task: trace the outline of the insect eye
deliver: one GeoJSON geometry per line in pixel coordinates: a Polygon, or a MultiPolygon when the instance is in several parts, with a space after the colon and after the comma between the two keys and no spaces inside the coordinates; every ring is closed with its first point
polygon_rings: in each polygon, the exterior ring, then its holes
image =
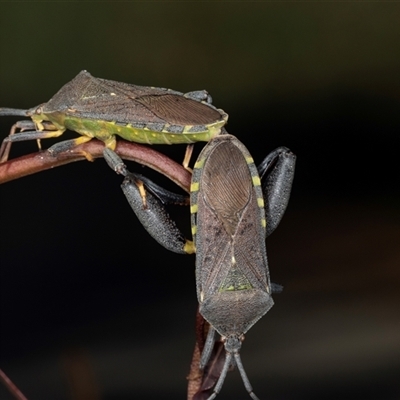
{"type": "Polygon", "coordinates": [[[36,114],[42,114],[42,107],[38,107],[36,110],[36,114]]]}

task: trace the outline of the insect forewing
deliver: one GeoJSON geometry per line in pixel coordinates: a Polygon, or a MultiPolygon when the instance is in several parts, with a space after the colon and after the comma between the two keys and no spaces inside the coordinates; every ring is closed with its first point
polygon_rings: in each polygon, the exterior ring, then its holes
{"type": "Polygon", "coordinates": [[[222,135],[210,142],[200,156],[196,164],[193,178],[194,186],[198,183],[198,192],[192,195],[192,202],[197,208],[192,221],[196,227],[195,238],[197,251],[196,268],[197,287],[199,300],[221,290],[238,290],[251,287],[269,291],[269,279],[267,271],[267,263],[265,247],[265,219],[262,193],[257,172],[250,155],[243,145],[235,137],[228,135],[222,135]]]}
{"type": "Polygon", "coordinates": [[[161,124],[166,123],[182,125],[199,125],[209,123],[220,119],[220,113],[212,107],[190,98],[184,97],[182,93],[166,89],[141,86],[103,79],[96,78],[86,71],[82,71],[72,80],[62,87],[59,91],[43,108],[44,114],[62,110],[67,115],[91,119],[109,121],[116,121],[121,124],[136,123],[157,123],[161,124]]]}

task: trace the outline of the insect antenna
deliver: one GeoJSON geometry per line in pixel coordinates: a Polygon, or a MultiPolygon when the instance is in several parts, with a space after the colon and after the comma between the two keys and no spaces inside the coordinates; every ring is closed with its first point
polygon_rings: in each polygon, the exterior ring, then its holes
{"type": "Polygon", "coordinates": [[[232,353],[226,352],[226,356],[224,365],[219,378],[215,386],[213,394],[209,397],[208,398],[207,400],[213,400],[219,393],[222,387],[227,374],[229,368],[231,364],[232,357],[232,353]]]}
{"type": "Polygon", "coordinates": [[[27,116],[27,112],[28,110],[21,109],[7,108],[0,108],[0,116],[27,116]]]}
{"type": "Polygon", "coordinates": [[[234,355],[235,361],[243,381],[245,387],[249,394],[251,398],[255,400],[259,400],[259,398],[254,394],[253,389],[248,378],[243,366],[239,353],[234,352],[234,355]]]}

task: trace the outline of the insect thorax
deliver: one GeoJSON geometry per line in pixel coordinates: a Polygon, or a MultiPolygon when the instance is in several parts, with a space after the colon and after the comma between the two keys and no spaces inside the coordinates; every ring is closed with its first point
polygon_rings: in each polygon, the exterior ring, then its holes
{"type": "Polygon", "coordinates": [[[262,316],[266,314],[273,305],[273,299],[267,292],[260,289],[251,289],[248,290],[220,291],[206,298],[200,305],[200,312],[203,316],[221,335],[226,336],[234,334],[239,336],[247,332],[262,316]]]}

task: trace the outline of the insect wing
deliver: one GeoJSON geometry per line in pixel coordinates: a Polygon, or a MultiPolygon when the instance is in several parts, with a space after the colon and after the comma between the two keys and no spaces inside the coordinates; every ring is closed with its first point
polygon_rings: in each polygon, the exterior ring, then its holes
{"type": "Polygon", "coordinates": [[[208,144],[200,155],[194,171],[192,188],[199,188],[197,193],[192,192],[192,206],[197,212],[192,214],[192,222],[195,227],[196,259],[196,273],[198,297],[200,301],[218,291],[228,291],[255,288],[266,290],[267,283],[267,263],[265,247],[265,220],[262,193],[256,168],[248,151],[237,139],[230,135],[224,135],[216,138],[208,144]]]}
{"type": "Polygon", "coordinates": [[[184,96],[181,92],[163,88],[141,86],[124,83],[109,80],[97,79],[106,86],[111,88],[115,94],[126,97],[126,99],[135,99],[137,103],[141,104],[158,118],[171,124],[184,125],[198,125],[209,124],[217,121],[221,119],[221,113],[213,106],[206,102],[204,103],[191,97],[184,96]]]}
{"type": "Polygon", "coordinates": [[[44,106],[44,114],[61,111],[67,115],[82,118],[117,122],[121,124],[138,124],[143,123],[143,127],[147,123],[160,124],[159,130],[161,130],[165,123],[180,125],[202,125],[218,121],[222,115],[213,107],[192,99],[184,97],[182,93],[162,88],[156,88],[134,85],[115,81],[96,78],[86,71],[82,71],[72,80],[61,88],[57,94],[44,106]]]}
{"type": "MultiPolygon", "coordinates": [[[[83,118],[108,121],[117,121],[121,123],[138,122],[148,122],[155,115],[139,103],[134,102],[136,96],[132,96],[135,86],[131,89],[131,98],[121,90],[121,86],[126,84],[115,82],[120,85],[120,88],[110,86],[106,80],[96,78],[86,71],[81,71],[76,77],[61,88],[43,108],[44,114],[50,114],[54,112],[62,112],[67,115],[79,118],[83,118]]],[[[164,123],[163,119],[157,119],[152,122],[164,123]]]]}

